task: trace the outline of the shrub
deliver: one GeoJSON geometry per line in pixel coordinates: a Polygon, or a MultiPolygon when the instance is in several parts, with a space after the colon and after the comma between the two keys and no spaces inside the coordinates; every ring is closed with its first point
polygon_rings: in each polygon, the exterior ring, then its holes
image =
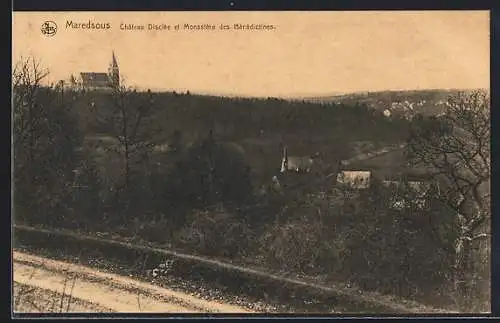
{"type": "Polygon", "coordinates": [[[72,221],[65,221],[70,222],[79,227],[82,226],[87,229],[94,227],[95,223],[103,222],[102,211],[103,202],[100,196],[100,193],[103,187],[96,168],[91,161],[82,156],[82,164],[74,170],[74,176],[72,198],[69,204],[72,211],[71,213],[73,217],[72,221]]]}
{"type": "MultiPolygon", "coordinates": [[[[414,209],[393,210],[389,208],[392,195],[379,187],[352,195],[346,200],[346,193],[336,189],[323,193],[309,194],[300,200],[287,201],[285,210],[281,212],[281,222],[276,222],[260,239],[260,252],[270,267],[312,274],[325,274],[336,280],[349,280],[364,289],[412,297],[420,296],[424,299],[435,292],[436,287],[446,289],[453,258],[453,218],[446,210],[440,209],[435,205],[428,205],[427,209],[418,210],[414,209]]],[[[446,301],[444,292],[441,301],[446,301]]]]}
{"type": "Polygon", "coordinates": [[[133,222],[134,229],[133,227],[134,234],[146,241],[153,242],[159,244],[163,244],[169,242],[171,242],[172,238],[169,227],[170,227],[170,223],[165,220],[161,220],[157,221],[153,220],[148,221],[147,219],[138,219],[133,222]]]}
{"type": "Polygon", "coordinates": [[[168,207],[173,204],[177,207],[202,208],[220,203],[227,205],[242,205],[252,194],[252,190],[250,178],[250,169],[246,164],[242,155],[236,151],[216,142],[210,137],[189,148],[184,156],[176,165],[165,181],[165,196],[164,200],[168,207]]]}
{"type": "Polygon", "coordinates": [[[240,219],[236,216],[227,212],[223,206],[219,205],[201,211],[199,210],[195,211],[188,217],[187,222],[182,229],[177,232],[175,240],[182,246],[205,255],[233,258],[237,256],[243,256],[248,249],[249,245],[253,238],[253,234],[243,219],[240,219]]]}
{"type": "Polygon", "coordinates": [[[349,235],[348,247],[351,253],[344,261],[349,272],[350,279],[357,282],[362,288],[406,296],[416,296],[421,293],[433,293],[436,286],[445,287],[450,274],[453,256],[453,218],[445,209],[440,209],[435,205],[426,209],[409,208],[400,210],[393,210],[388,207],[392,195],[378,187],[376,192],[367,192],[356,201],[358,206],[353,213],[347,226],[343,228],[349,235]]]}
{"type": "Polygon", "coordinates": [[[265,259],[272,267],[289,271],[308,273],[315,272],[315,273],[328,271],[330,266],[335,263],[336,248],[329,240],[324,240],[324,235],[321,226],[317,224],[308,224],[296,222],[290,222],[283,225],[274,225],[261,239],[261,253],[265,259]]]}

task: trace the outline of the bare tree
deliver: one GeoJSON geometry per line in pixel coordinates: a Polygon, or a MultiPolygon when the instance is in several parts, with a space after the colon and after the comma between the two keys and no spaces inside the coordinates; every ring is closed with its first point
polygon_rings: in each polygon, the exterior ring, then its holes
{"type": "Polygon", "coordinates": [[[23,159],[18,154],[16,162],[21,170],[33,159],[34,151],[35,146],[41,124],[43,112],[42,109],[38,108],[36,99],[42,82],[48,75],[48,71],[40,67],[40,63],[32,57],[22,58],[16,63],[12,75],[13,107],[13,131],[14,147],[26,147],[26,154],[23,159]]]}
{"type": "Polygon", "coordinates": [[[469,300],[471,280],[469,274],[473,248],[473,243],[489,237],[488,226],[491,214],[490,205],[490,103],[488,91],[476,90],[467,93],[463,92],[449,98],[446,111],[441,117],[426,125],[417,127],[413,132],[408,144],[409,154],[414,165],[423,165],[440,181],[440,188],[437,198],[456,215],[457,234],[455,242],[455,262],[453,270],[455,291],[460,307],[466,308],[469,300]]]}
{"type": "Polygon", "coordinates": [[[162,129],[156,126],[152,116],[154,101],[153,95],[149,89],[146,93],[139,93],[122,85],[113,86],[112,95],[112,112],[113,122],[112,124],[113,134],[119,141],[118,153],[122,156],[123,166],[123,187],[126,193],[130,193],[131,185],[132,171],[134,166],[142,163],[147,162],[150,153],[155,144],[154,138],[162,129]]]}
{"type": "Polygon", "coordinates": [[[15,202],[16,208],[23,205],[25,211],[31,215],[39,214],[56,206],[64,207],[62,201],[70,194],[71,188],[73,167],[76,161],[76,149],[79,144],[79,134],[69,112],[69,104],[64,98],[62,88],[59,90],[55,87],[44,84],[49,71],[41,67],[40,62],[34,58],[30,57],[20,59],[14,67],[12,75],[12,97],[14,174],[15,202]]]}

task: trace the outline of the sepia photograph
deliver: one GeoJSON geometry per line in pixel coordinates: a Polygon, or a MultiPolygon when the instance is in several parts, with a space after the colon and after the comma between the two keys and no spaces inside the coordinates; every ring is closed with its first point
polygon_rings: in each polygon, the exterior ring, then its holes
{"type": "Polygon", "coordinates": [[[490,69],[490,11],[76,11],[12,12],[11,126],[12,276],[11,316],[41,315],[137,313],[174,314],[294,314],[366,315],[491,314],[490,69]]]}

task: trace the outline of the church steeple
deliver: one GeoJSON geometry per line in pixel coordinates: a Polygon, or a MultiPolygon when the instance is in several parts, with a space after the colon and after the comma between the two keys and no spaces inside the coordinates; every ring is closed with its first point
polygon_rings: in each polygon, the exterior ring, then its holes
{"type": "Polygon", "coordinates": [[[109,67],[108,72],[108,73],[112,86],[119,86],[120,82],[120,76],[119,69],[116,57],[114,51],[112,51],[112,60],[109,67]]]}
{"type": "Polygon", "coordinates": [[[114,51],[112,51],[112,66],[118,68],[118,65],[114,51]]]}

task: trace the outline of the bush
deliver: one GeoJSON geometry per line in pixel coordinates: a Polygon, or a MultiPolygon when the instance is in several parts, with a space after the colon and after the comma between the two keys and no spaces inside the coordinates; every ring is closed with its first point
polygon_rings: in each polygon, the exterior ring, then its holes
{"type": "Polygon", "coordinates": [[[232,258],[245,255],[253,238],[253,234],[244,220],[238,218],[234,215],[227,212],[221,204],[202,211],[195,211],[188,217],[187,222],[183,228],[176,233],[175,241],[182,246],[205,255],[232,258]]]}
{"type": "Polygon", "coordinates": [[[165,220],[161,220],[157,221],[153,220],[149,221],[140,219],[140,220],[133,221],[133,230],[135,235],[146,241],[153,242],[159,244],[169,243],[173,240],[170,232],[170,223],[165,220]]]}
{"type": "Polygon", "coordinates": [[[289,271],[312,274],[327,273],[337,270],[336,266],[344,250],[342,244],[325,237],[324,230],[319,223],[312,224],[297,222],[289,222],[284,225],[278,224],[273,226],[260,240],[261,247],[260,252],[263,256],[265,261],[274,268],[289,271]]]}
{"type": "Polygon", "coordinates": [[[186,214],[195,209],[202,209],[209,208],[215,205],[222,205],[228,209],[236,209],[252,200],[253,193],[250,177],[250,170],[241,153],[229,146],[215,142],[210,136],[204,140],[194,144],[173,159],[174,164],[166,174],[153,174],[151,182],[152,188],[153,207],[158,214],[166,214],[174,229],[182,228],[186,223],[186,214]]]}
{"type": "Polygon", "coordinates": [[[353,212],[349,222],[343,229],[349,234],[348,249],[352,252],[344,261],[351,280],[356,281],[363,289],[374,290],[409,297],[426,294],[434,293],[436,286],[446,287],[448,281],[453,260],[453,216],[443,208],[439,209],[436,205],[422,209],[409,208],[400,210],[394,210],[388,207],[393,194],[379,187],[367,192],[357,199],[358,208],[353,212]]]}
{"type": "Polygon", "coordinates": [[[96,168],[92,161],[88,160],[83,156],[81,156],[82,164],[74,170],[74,179],[71,200],[68,204],[69,208],[65,212],[65,213],[69,212],[72,217],[65,225],[70,224],[76,225],[78,227],[82,226],[86,229],[93,228],[94,225],[103,221],[102,212],[103,201],[100,196],[100,193],[103,187],[96,168]]]}
{"type": "MultiPolygon", "coordinates": [[[[414,209],[394,210],[389,208],[392,193],[380,187],[346,197],[349,192],[335,189],[325,193],[310,194],[299,200],[287,201],[285,209],[280,213],[281,221],[274,224],[260,239],[260,252],[268,265],[276,268],[309,274],[325,274],[336,280],[349,280],[363,289],[372,290],[408,297],[420,297],[424,299],[435,293],[436,285],[440,289],[446,289],[453,260],[453,245],[454,237],[453,216],[436,205],[429,205],[427,209],[418,210],[414,209]]],[[[446,302],[445,292],[439,301],[446,302]]]]}

